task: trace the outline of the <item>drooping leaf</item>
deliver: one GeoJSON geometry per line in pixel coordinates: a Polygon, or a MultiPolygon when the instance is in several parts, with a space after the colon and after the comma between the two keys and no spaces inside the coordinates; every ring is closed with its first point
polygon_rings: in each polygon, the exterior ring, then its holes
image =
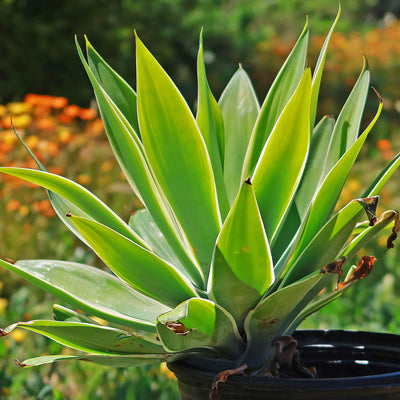
{"type": "Polygon", "coordinates": [[[195,297],[196,293],[194,288],[187,278],[181,275],[174,267],[157,256],[153,253],[141,247],[132,241],[112,230],[106,226],[81,217],[71,216],[70,218],[95,252],[105,263],[112,270],[126,282],[141,292],[171,307],[175,306],[189,297],[195,297]]]}
{"type": "Polygon", "coordinates": [[[165,351],[159,342],[148,337],[115,328],[79,322],[71,322],[47,320],[35,320],[37,321],[19,322],[9,326],[2,331],[3,335],[8,334],[17,328],[23,328],[46,336],[64,345],[80,351],[86,351],[92,353],[107,354],[136,353],[143,354],[148,353],[152,354],[157,353],[165,353],[165,351]]]}
{"type": "MultiPolygon", "coordinates": [[[[23,168],[5,167],[0,167],[0,172],[6,173],[39,185],[51,191],[56,193],[74,205],[74,209],[79,210],[78,215],[83,215],[87,218],[90,218],[108,226],[121,234],[134,241],[142,246],[146,246],[142,239],[133,232],[125,222],[98,198],[82,186],[64,177],[43,171],[23,168]]],[[[63,213],[66,213],[74,210],[65,209],[63,213]]]]}
{"type": "Polygon", "coordinates": [[[87,265],[64,261],[48,260],[21,260],[13,264],[0,260],[1,266],[34,284],[69,304],[87,313],[121,325],[144,331],[155,332],[155,322],[158,315],[169,310],[168,307],[136,291],[115,276],[99,269],[87,265]]]}
{"type": "Polygon", "coordinates": [[[137,37],[136,45],[137,53],[137,78],[138,112],[142,138],[149,164],[179,223],[193,247],[205,275],[207,277],[214,244],[221,225],[216,189],[210,160],[206,146],[191,111],[182,96],[166,73],[137,37]]]}
{"type": "Polygon", "coordinates": [[[398,219],[398,212],[390,210],[385,212],[381,215],[377,221],[373,226],[369,226],[360,233],[348,244],[342,254],[350,259],[355,256],[358,251],[362,248],[371,240],[389,225],[396,217],[396,215],[398,219]]]}
{"type": "Polygon", "coordinates": [[[257,200],[269,241],[273,242],[294,195],[304,169],[309,149],[310,132],[309,123],[311,84],[311,71],[307,68],[297,89],[283,111],[266,143],[254,172],[253,183],[257,200]]]}
{"type": "Polygon", "coordinates": [[[250,308],[257,303],[274,280],[273,264],[268,243],[254,193],[254,189],[250,182],[246,181],[242,186],[238,196],[223,226],[217,242],[214,254],[208,287],[209,297],[232,314],[236,321],[240,330],[242,330],[244,317],[250,308]]]}
{"type": "Polygon", "coordinates": [[[227,357],[233,358],[238,357],[243,349],[243,343],[232,316],[228,313],[220,306],[206,299],[192,298],[180,304],[179,306],[167,313],[160,315],[157,322],[157,328],[160,339],[167,351],[173,352],[177,352],[204,347],[222,354],[227,357]]]}
{"type": "Polygon", "coordinates": [[[60,361],[75,360],[87,362],[93,362],[93,363],[106,366],[122,368],[135,367],[143,365],[158,364],[162,362],[169,362],[176,361],[188,355],[184,353],[176,353],[174,354],[139,354],[129,355],[121,354],[117,355],[103,354],[66,355],[51,355],[38,357],[27,359],[22,362],[18,362],[18,365],[22,367],[34,367],[60,361]]]}
{"type": "Polygon", "coordinates": [[[284,108],[298,86],[304,73],[309,35],[308,28],[308,20],[298,40],[278,74],[269,90],[262,106],[251,137],[246,156],[242,173],[242,181],[251,176],[258,162],[261,153],[267,140],[284,108]]]}
{"type": "Polygon", "coordinates": [[[198,89],[198,100],[196,121],[206,144],[212,167],[218,196],[219,208],[221,213],[222,219],[225,219],[229,209],[229,205],[227,195],[227,191],[223,176],[223,167],[225,148],[224,123],[221,111],[211,91],[207,80],[204,59],[203,39],[201,31],[197,63],[198,89]]]}
{"type": "Polygon", "coordinates": [[[257,118],[260,107],[254,89],[248,76],[243,68],[240,66],[224,90],[220,98],[219,103],[223,118],[225,129],[225,147],[224,170],[224,178],[230,204],[233,204],[241,185],[242,169],[251,134],[257,118]]]}

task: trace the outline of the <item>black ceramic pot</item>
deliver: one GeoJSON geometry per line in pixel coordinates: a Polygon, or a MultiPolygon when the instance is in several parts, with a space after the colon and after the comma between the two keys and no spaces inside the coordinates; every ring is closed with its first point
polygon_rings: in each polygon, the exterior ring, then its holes
{"type": "MultiPolygon", "coordinates": [[[[243,376],[230,376],[226,383],[219,384],[219,395],[221,400],[282,400],[289,399],[304,400],[308,399],[333,400],[351,399],[356,400],[390,400],[400,399],[400,335],[352,331],[336,331],[300,330],[293,335],[299,343],[298,348],[305,365],[317,367],[318,379],[287,379],[247,378],[243,376]]],[[[181,362],[167,364],[177,377],[182,400],[208,400],[211,386],[215,374],[197,369],[181,362]]]]}

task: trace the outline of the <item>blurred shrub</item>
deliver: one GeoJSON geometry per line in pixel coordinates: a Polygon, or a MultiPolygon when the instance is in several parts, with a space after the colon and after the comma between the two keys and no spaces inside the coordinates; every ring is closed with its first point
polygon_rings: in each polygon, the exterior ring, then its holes
{"type": "MultiPolygon", "coordinates": [[[[0,102],[19,100],[28,92],[65,96],[73,102],[82,105],[87,105],[92,97],[91,89],[77,56],[73,40],[75,33],[81,39],[84,33],[110,64],[114,66],[130,83],[134,81],[134,63],[133,28],[137,29],[142,39],[149,47],[180,87],[190,103],[194,104],[196,88],[191,85],[196,74],[195,65],[198,37],[201,27],[204,27],[209,79],[217,97],[240,62],[246,62],[245,68],[250,69],[252,61],[257,54],[257,46],[264,41],[275,41],[277,36],[286,40],[295,38],[308,14],[314,30],[312,34],[321,35],[328,29],[337,11],[337,2],[329,0],[278,0],[270,1],[248,0],[159,0],[155,1],[141,0],[51,0],[0,0],[0,102]]],[[[365,31],[379,24],[389,14],[399,16],[400,6],[397,0],[354,0],[343,3],[343,11],[338,30],[344,32],[365,31]]],[[[267,75],[272,61],[268,59],[265,66],[267,75]]],[[[266,87],[257,87],[257,92],[264,94],[266,87]]],[[[274,64],[274,75],[278,67],[274,64]]]]}

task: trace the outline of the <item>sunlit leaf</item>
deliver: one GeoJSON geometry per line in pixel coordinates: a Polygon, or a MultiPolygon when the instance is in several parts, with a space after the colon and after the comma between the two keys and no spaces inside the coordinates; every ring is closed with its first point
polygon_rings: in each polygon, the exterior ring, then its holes
{"type": "Polygon", "coordinates": [[[258,115],[260,107],[253,87],[249,78],[243,68],[240,66],[224,90],[220,98],[219,103],[223,117],[225,129],[225,148],[224,171],[224,178],[230,204],[233,204],[240,187],[242,180],[242,172],[243,164],[253,128],[258,115]]]}
{"type": "Polygon", "coordinates": [[[137,77],[138,111],[140,127],[144,146],[153,173],[190,242],[193,247],[205,275],[208,273],[213,247],[221,225],[216,189],[210,160],[204,141],[191,111],[178,90],[165,72],[137,37],[136,43],[137,55],[137,77]]]}

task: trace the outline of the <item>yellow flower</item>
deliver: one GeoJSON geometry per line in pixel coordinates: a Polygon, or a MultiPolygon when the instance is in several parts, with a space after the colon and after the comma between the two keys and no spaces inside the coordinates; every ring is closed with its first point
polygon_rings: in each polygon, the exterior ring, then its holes
{"type": "Polygon", "coordinates": [[[13,103],[9,103],[7,106],[8,109],[11,114],[16,115],[25,113],[29,113],[31,110],[31,105],[27,103],[17,102],[11,102],[13,103]]]}
{"type": "Polygon", "coordinates": [[[24,330],[20,329],[16,329],[10,333],[10,337],[17,343],[21,343],[25,338],[27,334],[28,333],[24,330]]]}
{"type": "Polygon", "coordinates": [[[90,180],[90,176],[86,174],[82,174],[78,175],[76,179],[78,183],[83,184],[81,185],[85,185],[89,183],[91,179],[90,180]]]}
{"type": "Polygon", "coordinates": [[[26,128],[30,125],[32,121],[32,117],[28,114],[25,113],[25,114],[18,115],[13,117],[13,123],[16,129],[22,129],[26,128]]]}
{"type": "Polygon", "coordinates": [[[0,314],[4,314],[4,312],[8,304],[8,300],[4,298],[0,298],[0,314]]]}
{"type": "Polygon", "coordinates": [[[19,210],[19,214],[22,216],[25,216],[29,214],[29,209],[26,205],[22,205],[19,210]]]}

